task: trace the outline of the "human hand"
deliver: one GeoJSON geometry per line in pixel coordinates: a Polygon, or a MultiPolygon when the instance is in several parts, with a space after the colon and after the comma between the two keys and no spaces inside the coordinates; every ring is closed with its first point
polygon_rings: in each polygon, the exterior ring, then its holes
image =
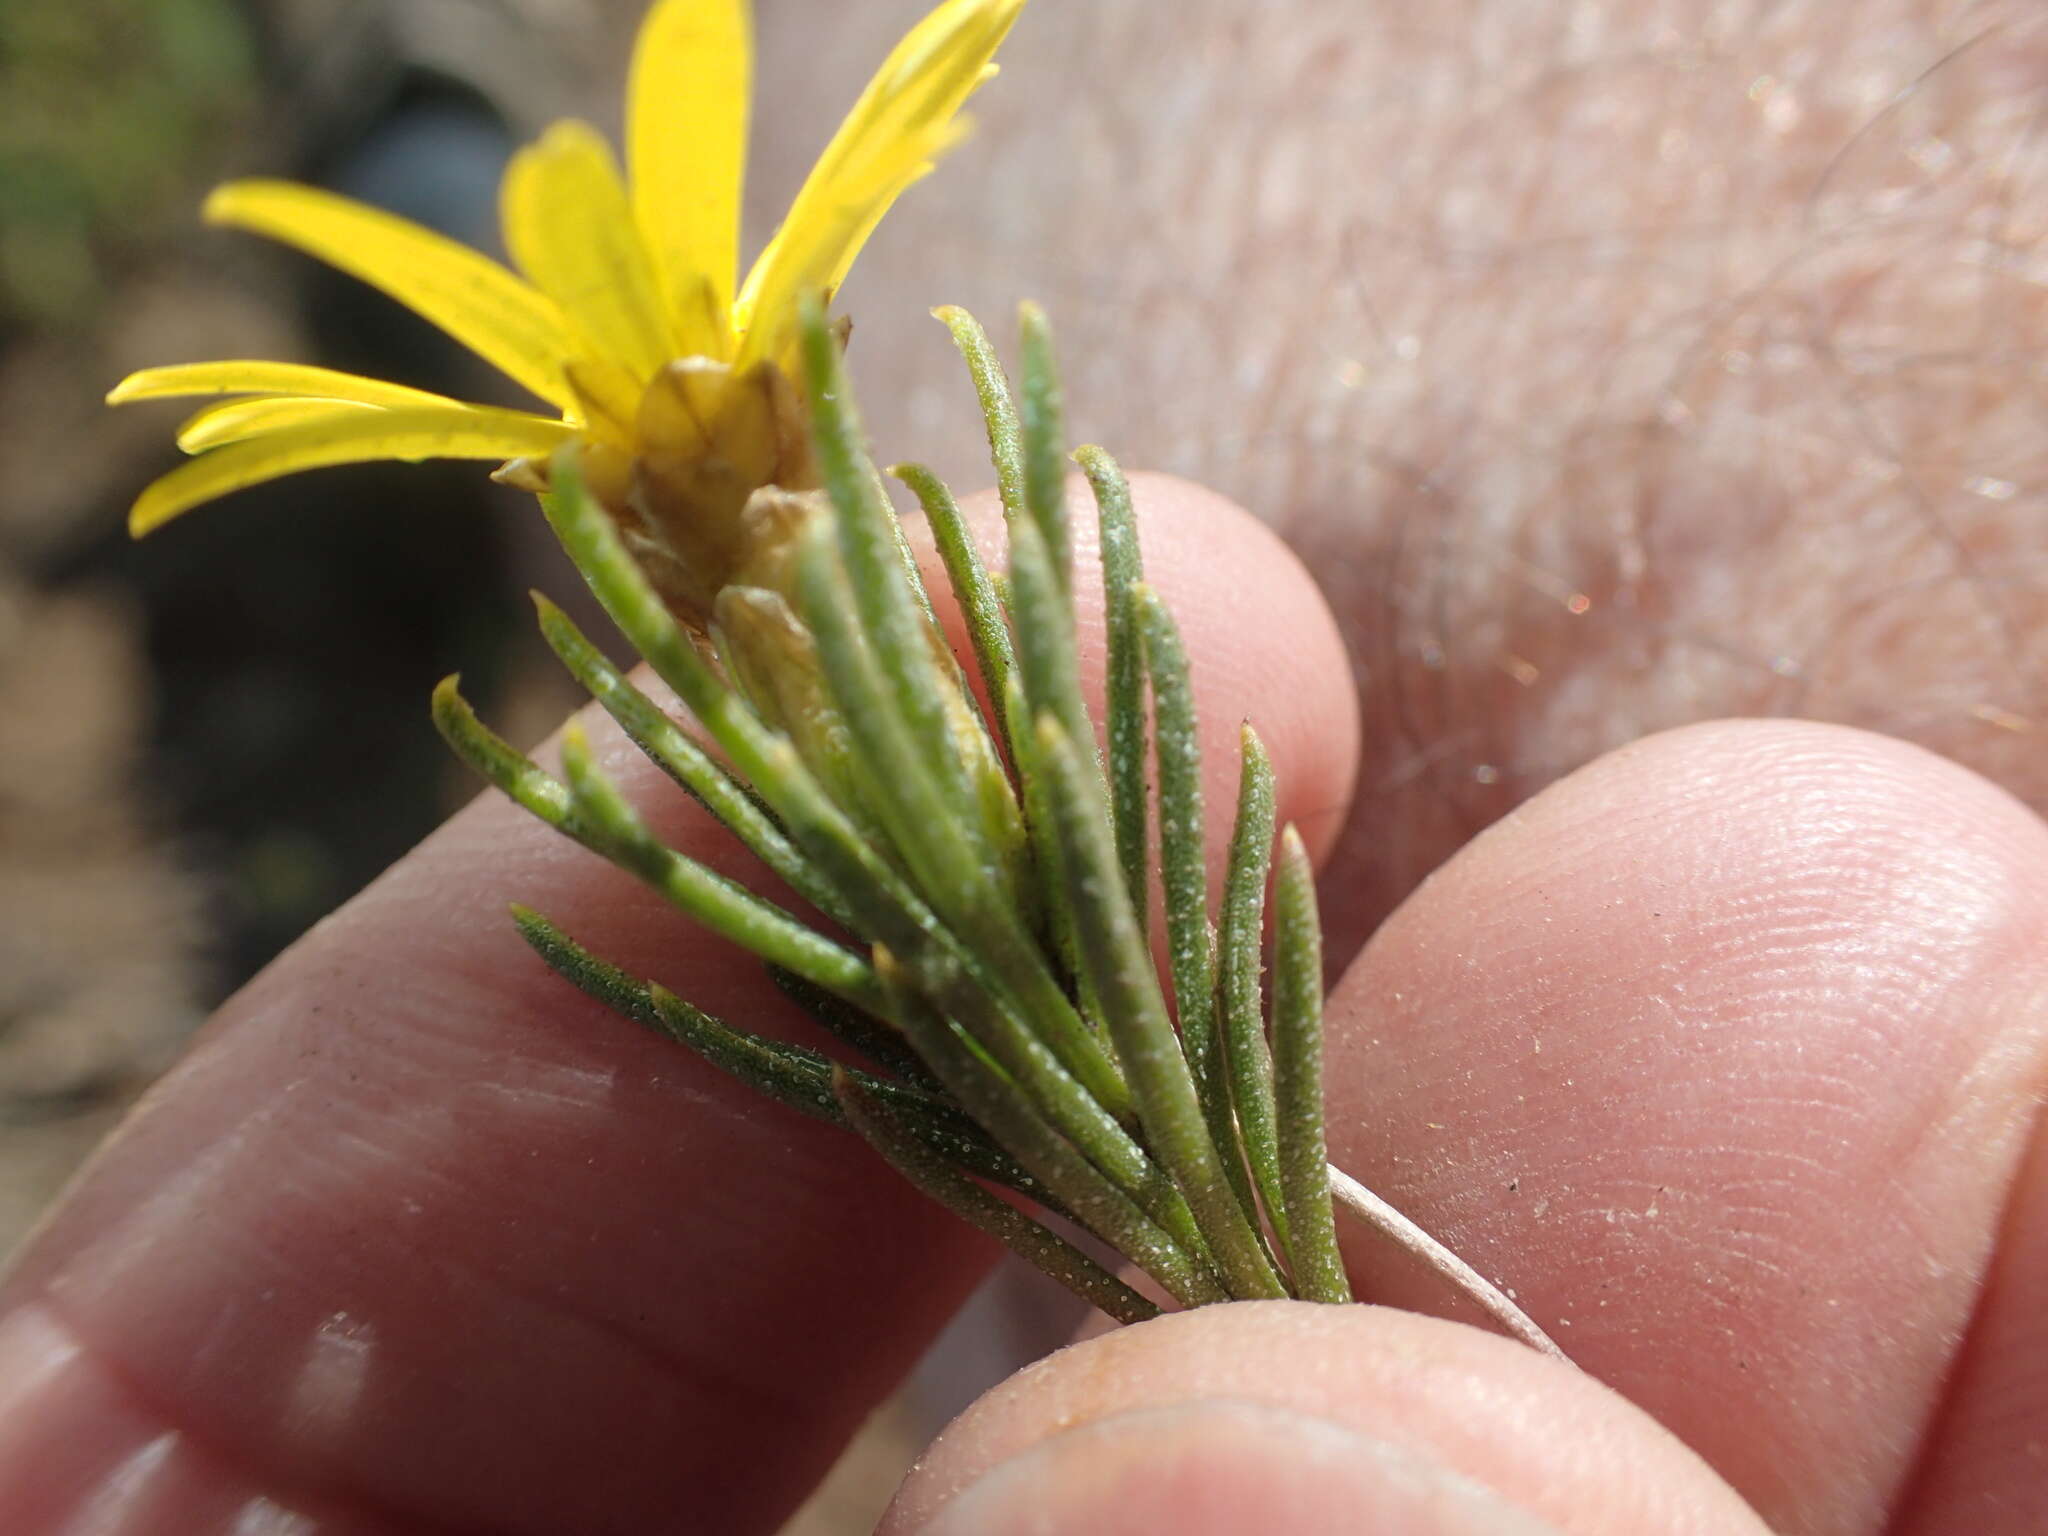
{"type": "MultiPolygon", "coordinates": [[[[1715,1531],[1782,1529],[2022,1530],[2039,1506],[2037,1380],[2048,1165],[2024,1148],[2048,979],[2048,830],[1988,785],[1913,748],[1828,726],[1710,726],[1646,741],[1562,783],[1458,856],[1377,937],[1334,994],[1329,1037],[1332,1153],[1511,1288],[1589,1375],[1453,1323],[1373,1309],[1237,1305],[1123,1331],[1036,1366],[968,1414],[911,1478],[888,1530],[1228,1531],[1436,1530],[1715,1531]]],[[[600,950],[752,1025],[787,1019],[760,975],[618,874],[486,797],[309,937],[235,1000],[72,1190],[0,1293],[0,1528],[13,1532],[771,1531],[980,1275],[990,1251],[848,1138],[763,1102],[561,986],[515,938],[502,903],[534,897],[600,950]]],[[[1328,842],[1354,766],[1352,696],[1333,625],[1293,557],[1239,511],[1177,481],[1139,482],[1151,571],[1186,627],[1222,777],[1234,720],[1258,718],[1294,818],[1328,842]]],[[[615,741],[605,760],[681,846],[743,872],[687,804],[615,741]]],[[[1444,1303],[1377,1249],[1353,1265],[1376,1301],[1444,1303]]]]}
{"type": "MultiPolygon", "coordinates": [[[[1308,1491],[1429,1500],[1436,1527],[1514,1528],[1499,1504],[1570,1530],[1743,1529],[1723,1477],[1779,1530],[2038,1530],[2044,1159],[2026,1141],[2040,1059],[2041,828],[2009,801],[1910,748],[1807,726],[1727,726],[1656,739],[1592,768],[1459,856],[1345,978],[1332,1017],[1333,1153],[1514,1289],[1596,1376],[1689,1442],[1713,1473],[1597,1386],[1448,1325],[1366,1311],[1230,1308],[1167,1320],[1062,1355],[988,1402],[906,1490],[900,1531],[993,1460],[1046,1442],[957,1517],[1027,1482],[1041,1514],[1127,1467],[1173,1496],[1223,1520],[1234,1488],[1283,1531],[1271,1484],[1322,1455],[1308,1491]],[[1158,1486],[1220,1433],[1236,1459],[1200,1454],[1177,1490],[1158,1486]],[[1429,1464],[1494,1492],[1433,1494],[1429,1464]]],[[[1320,42],[1357,40],[1356,10],[1331,0],[1277,7],[1313,24],[1290,36],[1264,22],[1192,152],[1140,80],[1099,132],[1116,186],[1157,203],[1105,228],[1149,275],[1105,290],[1097,269],[1071,275],[1155,322],[1136,339],[998,261],[999,303],[1027,288],[1117,348],[1074,345],[1077,399],[1175,401],[1144,442],[1144,410],[1093,424],[1135,456],[1199,466],[1243,494],[1288,486],[1262,508],[1308,551],[1366,665],[1366,807],[1325,884],[1358,934],[1477,824],[1554,773],[1647,726],[1738,707],[1917,719],[1943,746],[2029,788],[2005,727],[1968,712],[2024,663],[2030,588],[1940,563],[2022,526],[2013,498],[1931,524],[1906,487],[1855,467],[1871,443],[1822,410],[1811,372],[1766,386],[1727,364],[1784,332],[1769,325],[1730,349],[1728,326],[1760,312],[1730,300],[1780,258],[1821,243],[1832,259],[1760,289],[1803,320],[1819,309],[1896,391],[1875,403],[1907,431],[1872,462],[2037,485],[2038,443],[2008,432],[2012,339],[2038,312],[2016,281],[1959,298],[1912,281],[1965,242],[1982,187],[1934,179],[1908,247],[1815,240],[1794,218],[1810,175],[1845,149],[1847,108],[1754,197],[1738,185],[1702,226],[1542,263],[1545,236],[1516,226],[1501,242],[1367,240],[1553,160],[1583,168],[1513,216],[1580,206],[1571,189],[1669,162],[1596,130],[1552,156],[1542,114],[1485,113],[1476,87],[1560,111],[1634,55],[1626,24],[1604,35],[1596,71],[1513,47],[1521,9],[1480,5],[1431,39],[1420,28],[1341,54],[1338,90],[1313,86],[1320,42]],[[1356,265],[1402,256],[1380,382],[1332,404],[1297,359],[1345,361],[1323,299],[1356,265]],[[1340,197],[1249,217],[1213,153],[1256,144],[1267,165],[1340,141],[1364,164],[1340,197]],[[1433,120],[1399,95],[1375,128],[1331,100],[1366,103],[1424,45],[1471,66],[1433,120]],[[1905,368],[1982,303],[1981,357],[1905,368]],[[1644,431],[1663,399],[1644,380],[1701,384],[1679,391],[1707,427],[1644,431]],[[1170,346],[1199,310],[1204,356],[1245,357],[1256,401],[1229,368],[1195,367],[1170,346]],[[1820,459],[1742,447],[1770,424],[1820,459]],[[1991,591],[2017,615],[2010,646],[1984,620],[1991,591]]],[[[547,905],[606,951],[753,1020],[759,996],[741,969],[501,808],[478,806],[250,990],[76,1191],[11,1277],[0,1364],[0,1529],[48,1529],[96,1497],[103,1529],[292,1529],[281,1509],[319,1510],[323,1531],[769,1529],[984,1261],[986,1251],[871,1168],[858,1148],[725,1090],[671,1050],[564,999],[502,926],[501,899],[546,891],[547,905]]],[[[1176,509],[1147,548],[1197,631],[1210,720],[1252,712],[1270,736],[1296,820],[1341,801],[1349,748],[1313,727],[1349,717],[1319,612],[1247,532],[1176,509]]],[[[1114,0],[1090,9],[1116,60],[1181,57],[1145,31],[1222,28],[1238,9],[1114,0]]],[[[1727,80],[1755,65],[1740,45],[1884,31],[1868,7],[1781,7],[1755,36],[1724,28],[1727,80]]],[[[1958,113],[2023,141],[1994,111],[2025,29],[1967,55],[1958,113]]],[[[1689,144],[1736,167],[1757,147],[1713,133],[1713,94],[1669,102],[1689,144]]],[[[1087,170],[1046,136],[1043,95],[1011,163],[1087,170]]],[[[1654,97],[1685,50],[1645,53],[1641,89],[1654,97]]],[[[1361,1253],[1368,1295],[1414,1299],[1361,1253]]],[[[2012,209],[2036,161],[2010,156],[2012,209]]]]}

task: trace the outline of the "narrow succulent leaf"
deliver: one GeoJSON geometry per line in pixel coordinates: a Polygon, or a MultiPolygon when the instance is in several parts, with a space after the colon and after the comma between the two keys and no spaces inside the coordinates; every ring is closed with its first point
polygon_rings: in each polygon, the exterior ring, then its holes
{"type": "Polygon", "coordinates": [[[1154,703],[1159,804],[1161,874],[1170,965],[1180,1038],[1201,1098],[1211,1137],[1247,1217],[1257,1226],[1258,1209],[1233,1108],[1223,1055],[1216,1042],[1215,930],[1210,919],[1204,803],[1198,723],[1186,651],[1166,605],[1153,590],[1140,585],[1132,597],[1142,634],[1144,658],[1154,703]]]}
{"type": "Polygon", "coordinates": [[[451,674],[436,686],[432,698],[432,714],[435,725],[456,755],[511,799],[539,819],[581,842],[586,840],[587,830],[575,811],[568,788],[484,726],[461,693],[459,674],[451,674]]]}
{"type": "MultiPolygon", "coordinates": [[[[1042,924],[1024,814],[1006,763],[1011,746],[1002,714],[999,681],[1010,676],[1010,643],[992,583],[973,546],[951,492],[929,471],[914,465],[891,470],[918,494],[938,542],[955,605],[965,618],[983,684],[991,690],[987,708],[978,700],[972,679],[949,643],[926,594],[924,601],[930,649],[949,677],[943,693],[953,742],[966,768],[987,841],[1004,867],[1007,889],[1029,928],[1036,930],[1042,924]]],[[[898,539],[908,548],[900,522],[892,517],[898,539]]],[[[916,558],[906,555],[913,576],[918,572],[916,558]]],[[[919,577],[918,592],[926,592],[919,577]]]]}
{"type": "Polygon", "coordinates": [[[1066,1072],[1041,1039],[999,998],[957,966],[933,966],[904,959],[899,966],[931,1004],[955,1020],[966,1038],[1014,1090],[1022,1089],[1026,1104],[1200,1265],[1209,1263],[1209,1247],[1185,1198],[1168,1172],[1066,1072]]]}
{"type": "Polygon", "coordinates": [[[857,485],[850,477],[828,486],[841,517],[840,532],[847,562],[864,597],[876,602],[875,614],[863,613],[892,681],[908,690],[922,717],[919,728],[932,739],[937,757],[949,770],[956,761],[968,796],[981,802],[985,834],[1005,858],[1014,858],[1022,837],[1021,820],[990,726],[976,702],[971,680],[947,639],[918,558],[894,506],[883,473],[868,455],[844,362],[845,334],[828,324],[824,309],[808,311],[807,366],[830,365],[832,385],[817,412],[817,429],[845,446],[824,456],[859,472],[857,485]],[[895,572],[889,571],[885,550],[894,550],[895,572]]]}
{"type": "Polygon", "coordinates": [[[860,915],[864,935],[930,934],[937,922],[907,885],[876,854],[864,834],[819,783],[786,737],[772,730],[707,665],[635,563],[598,503],[589,495],[573,454],[560,454],[552,467],[553,494],[543,498],[544,509],[564,548],[621,632],[724,750],[738,772],[769,805],[789,835],[860,915]]]}
{"type": "Polygon", "coordinates": [[[960,832],[960,816],[947,802],[918,750],[857,623],[834,543],[820,531],[812,533],[798,557],[798,581],[805,617],[813,629],[835,696],[860,745],[861,762],[870,770],[877,810],[923,894],[965,949],[984,960],[1061,1063],[1114,1118],[1130,1106],[1126,1087],[1057,984],[984,858],[960,832]]]}
{"type": "Polygon", "coordinates": [[[1272,1036],[1281,1181],[1288,1239],[1287,1254],[1298,1294],[1307,1300],[1338,1304],[1353,1299],[1336,1235],[1328,1178],[1323,1089],[1322,949],[1312,864],[1297,829],[1290,824],[1283,833],[1275,889],[1275,939],[1272,990],[1272,1036]]]}
{"type": "Polygon", "coordinates": [[[930,1151],[881,1100],[840,1069],[832,1076],[832,1090],[849,1123],[900,1173],[919,1190],[1119,1322],[1144,1321],[1158,1314],[1158,1307],[1070,1243],[979,1185],[930,1151]]]}
{"type": "MultiPolygon", "coordinates": [[[[740,1032],[588,952],[543,915],[517,905],[511,910],[522,937],[549,967],[593,999],[657,1033],[685,1045],[715,1065],[804,1114],[844,1127],[845,1122],[829,1089],[834,1062],[813,1050],[740,1032]]],[[[847,1068],[864,1089],[891,1109],[898,1121],[936,1155],[971,1174],[1004,1185],[1065,1214],[1051,1194],[959,1110],[910,1085],[892,1083],[847,1068]]]]}
{"type": "Polygon", "coordinates": [[[795,973],[778,966],[768,966],[768,973],[778,989],[823,1029],[894,1076],[937,1097],[944,1097],[944,1090],[900,1032],[886,1020],[850,1005],[795,973]]]}
{"type": "Polygon", "coordinates": [[[772,903],[661,843],[594,761],[580,729],[573,724],[562,735],[561,752],[574,815],[585,832],[579,840],[646,882],[668,901],[703,926],[768,961],[794,971],[861,1007],[877,1007],[880,998],[868,963],[823,936],[772,903]]]}
{"type": "MultiPolygon", "coordinates": [[[[1007,518],[1012,523],[1026,516],[1024,451],[1021,421],[1002,365],[985,330],[971,314],[955,305],[934,309],[933,315],[945,324],[968,367],[980,401],[999,492],[1007,518]]],[[[994,678],[988,679],[992,692],[997,687],[994,678]]]]}
{"type": "Polygon", "coordinates": [[[1049,322],[1041,309],[1028,303],[1020,307],[1021,360],[1020,365],[1025,504],[1028,516],[1044,541],[1053,573],[1063,591],[1072,591],[1072,552],[1066,505],[1067,465],[1062,391],[1053,352],[1049,322]]]}
{"type": "Polygon", "coordinates": [[[1274,776],[1262,743],[1248,724],[1241,731],[1241,773],[1236,818],[1228,863],[1218,947],[1218,1021],[1223,1063],[1248,1162],[1269,1219],[1284,1249],[1291,1246],[1280,1176],[1272,1061],[1262,1019],[1261,974],[1265,905],[1276,816],[1274,776]]]}
{"type": "MultiPolygon", "coordinates": [[[[1040,928],[1063,977],[1077,987],[1080,969],[1073,917],[1065,900],[1059,843],[1042,775],[1036,767],[1036,743],[1030,731],[1021,729],[1011,746],[1018,781],[1041,920],[1040,928]]],[[[1006,714],[1022,728],[1031,716],[1019,674],[1012,672],[1006,688],[1006,714]]]]}
{"type": "Polygon", "coordinates": [[[1106,638],[1106,729],[1111,811],[1120,865],[1142,936],[1148,925],[1151,886],[1148,853],[1147,725],[1144,662],[1136,593],[1142,581],[1142,565],[1129,484],[1117,462],[1100,447],[1084,446],[1075,455],[1088,479],[1098,508],[1106,638]]]}
{"type": "Polygon", "coordinates": [[[840,347],[814,297],[805,302],[802,327],[802,358],[818,470],[834,508],[840,555],[861,627],[911,739],[952,811],[968,846],[988,857],[985,834],[947,699],[947,690],[958,685],[935,664],[930,613],[907,571],[900,528],[870,460],[840,347]]]}
{"type": "Polygon", "coordinates": [[[1156,715],[1156,758],[1159,792],[1161,875],[1169,956],[1179,1028],[1185,1052],[1199,1082],[1204,1080],[1213,1056],[1215,935],[1210,919],[1206,850],[1206,824],[1197,715],[1185,649],[1166,605],[1151,588],[1140,586],[1134,591],[1134,607],[1142,630],[1143,653],[1156,715]]]}
{"type": "Polygon", "coordinates": [[[894,1114],[902,1125],[935,1157],[1039,1200],[1051,1199],[1041,1183],[987,1137],[983,1129],[958,1110],[905,1086],[879,1079],[800,1046],[774,1041],[735,1029],[655,984],[647,989],[662,1033],[697,1052],[712,1064],[781,1103],[825,1122],[850,1129],[830,1086],[835,1069],[845,1073],[894,1114]]]}
{"type": "Polygon", "coordinates": [[[686,1002],[658,984],[648,984],[647,995],[659,1031],[680,1044],[686,1045],[712,1064],[769,1097],[814,1118],[837,1124],[844,1124],[829,1083],[834,1064],[822,1054],[783,1042],[773,1042],[734,1028],[686,1002]]]}
{"type": "Polygon", "coordinates": [[[1137,928],[1116,865],[1114,842],[1097,787],[1077,753],[1051,716],[1041,716],[1037,729],[1041,758],[1046,765],[1083,958],[1132,1089],[1149,1144],[1184,1193],[1236,1299],[1281,1298],[1288,1290],[1267,1260],[1258,1235],[1241,1207],[1210,1137],[1193,1080],[1168,1017],[1151,957],[1137,928]]]}
{"type": "Polygon", "coordinates": [[[435,689],[434,722],[456,753],[525,809],[593,851],[646,881],[686,914],[765,959],[783,965],[864,1007],[878,1001],[871,969],[865,961],[814,932],[772,904],[659,843],[609,782],[595,770],[580,732],[572,727],[562,742],[567,785],[555,779],[481,724],[451,676],[435,689]]]}
{"type": "Polygon", "coordinates": [[[513,903],[509,911],[523,939],[553,971],[608,1008],[654,1031],[664,1027],[649,995],[647,984],[585,950],[549,919],[532,908],[513,903]]]}
{"type": "Polygon", "coordinates": [[[1216,1276],[1142,1209],[1078,1148],[1053,1128],[990,1060],[923,999],[916,984],[885,947],[878,947],[873,961],[890,1003],[889,1013],[964,1109],[1056,1196],[1077,1221],[1158,1281],[1176,1299],[1188,1307],[1231,1298],[1216,1276]]]}
{"type": "MultiPolygon", "coordinates": [[[[1021,702],[1011,705],[1020,724],[1041,713],[1052,716],[1068,740],[1082,744],[1099,786],[1101,773],[1094,728],[1081,688],[1071,600],[1053,571],[1050,557],[1036,525],[1028,520],[1011,525],[1010,615],[1019,664],[1014,676],[1021,680],[1021,702]]],[[[1022,783],[1033,854],[1039,865],[1042,896],[1052,917],[1053,941],[1076,983],[1084,1012],[1092,1019],[1099,1014],[1085,966],[1079,965],[1075,917],[1066,899],[1065,855],[1044,790],[1034,776],[1038,753],[1034,733],[1026,729],[1012,745],[1022,783]]]]}
{"type": "Polygon", "coordinates": [[[1010,731],[1003,707],[1007,683],[1016,663],[994,584],[976,548],[956,499],[948,488],[928,467],[905,463],[890,471],[914,493],[925,513],[969,634],[979,673],[1006,750],[1010,747],[1010,731]]]}
{"type": "Polygon", "coordinates": [[[1065,736],[1092,761],[1095,755],[1095,732],[1081,688],[1072,606],[1055,573],[1052,556],[1034,523],[1015,525],[1010,534],[1011,621],[1024,697],[1031,716],[1051,715],[1065,736]]]}
{"type": "Polygon", "coordinates": [[[813,863],[790,842],[762,803],[656,704],[613,666],[561,609],[537,592],[532,594],[543,635],[566,668],[653,762],[728,829],[776,875],[820,911],[843,926],[850,925],[850,913],[840,893],[828,884],[813,863]]]}

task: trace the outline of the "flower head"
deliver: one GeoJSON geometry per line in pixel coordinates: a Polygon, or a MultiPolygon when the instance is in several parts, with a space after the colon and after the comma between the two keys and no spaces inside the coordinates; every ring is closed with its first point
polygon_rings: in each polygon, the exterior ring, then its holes
{"type": "Polygon", "coordinates": [[[765,486],[801,490],[814,482],[790,376],[801,297],[835,290],[885,211],[963,133],[962,104],[995,69],[991,60],[1025,0],[944,0],[895,47],[816,164],[778,231],[741,282],[738,249],[752,65],[750,0],[657,0],[640,30],[628,87],[626,173],[599,132],[579,121],[558,122],[512,159],[500,188],[504,241],[518,271],[400,218],[317,189],[268,179],[228,183],[208,197],[205,218],[286,242],[386,292],[440,327],[550,406],[555,414],[477,405],[383,381],[292,363],[231,361],[152,368],[129,376],[108,401],[223,396],[183,424],[177,443],[196,458],[148,486],[130,512],[138,536],[208,499],[305,469],[355,462],[452,458],[507,461],[500,477],[540,490],[553,452],[579,443],[586,475],[666,599],[698,617],[750,557],[749,500],[765,486]]]}

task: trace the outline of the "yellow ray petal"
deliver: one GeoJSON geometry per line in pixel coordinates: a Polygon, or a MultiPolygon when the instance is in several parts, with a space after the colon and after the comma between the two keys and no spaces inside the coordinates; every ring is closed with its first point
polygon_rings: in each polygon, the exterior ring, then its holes
{"type": "Polygon", "coordinates": [[[432,458],[495,459],[548,455],[575,435],[569,426],[528,414],[487,408],[459,407],[357,412],[344,419],[321,420],[288,427],[214,450],[162,477],[148,487],[130,510],[130,532],[139,537],[192,507],[237,490],[306,469],[389,459],[409,462],[432,458]]]}
{"type": "Polygon", "coordinates": [[[508,166],[500,192],[505,244],[523,273],[558,307],[586,344],[580,351],[621,365],[644,383],[668,358],[668,324],[652,266],[609,145],[588,124],[568,120],[551,126],[540,141],[519,151],[508,166]]]}
{"type": "Polygon", "coordinates": [[[344,418],[378,408],[357,402],[275,396],[219,402],[206,407],[189,417],[176,434],[177,447],[191,455],[308,421],[344,418]]]}
{"type": "Polygon", "coordinates": [[[378,288],[423,316],[544,400],[565,405],[560,366],[571,352],[571,336],[554,304],[508,270],[483,255],[409,221],[336,195],[290,183],[258,180],[231,183],[214,190],[204,206],[208,222],[247,229],[291,245],[378,288]]]}
{"type": "Polygon", "coordinates": [[[790,331],[798,298],[804,291],[835,288],[887,208],[960,135],[959,110],[992,71],[991,60],[1025,0],[947,0],[919,23],[886,60],[807,179],[783,225],[750,274],[735,310],[735,326],[743,332],[742,362],[778,354],[790,331]]]}
{"type": "Polygon", "coordinates": [[[801,226],[791,223],[764,251],[756,270],[762,281],[750,283],[741,313],[747,315],[739,349],[739,364],[783,359],[795,342],[797,307],[805,291],[821,292],[829,303],[860,250],[899,196],[935,168],[933,160],[906,157],[906,163],[884,179],[864,188],[844,187],[842,200],[820,209],[801,226]]]}
{"type": "Polygon", "coordinates": [[[657,272],[672,324],[676,355],[730,356],[728,315],[736,282],[753,57],[751,10],[748,0],[659,0],[641,27],[629,79],[627,125],[629,168],[634,206],[657,272]]]}
{"type": "Polygon", "coordinates": [[[141,370],[122,380],[106,397],[108,404],[207,395],[285,395],[393,407],[460,404],[447,397],[367,377],[313,366],[257,360],[237,360],[166,366],[141,370]]]}

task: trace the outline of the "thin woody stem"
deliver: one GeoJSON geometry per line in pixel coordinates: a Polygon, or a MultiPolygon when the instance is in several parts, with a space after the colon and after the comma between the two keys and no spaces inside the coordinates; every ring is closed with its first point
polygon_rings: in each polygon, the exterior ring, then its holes
{"type": "Polygon", "coordinates": [[[1570,1365],[1570,1357],[1525,1313],[1496,1286],[1410,1218],[1334,1164],[1328,1170],[1330,1189],[1338,1208],[1386,1236],[1472,1299],[1504,1332],[1544,1354],[1570,1365]]]}

